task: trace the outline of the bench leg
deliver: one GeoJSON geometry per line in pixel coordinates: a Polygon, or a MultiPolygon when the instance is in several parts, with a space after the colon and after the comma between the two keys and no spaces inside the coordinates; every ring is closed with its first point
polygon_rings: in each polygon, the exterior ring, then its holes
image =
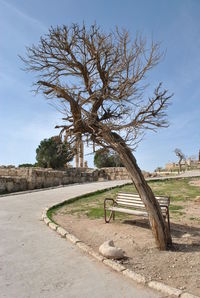
{"type": "Polygon", "coordinates": [[[104,215],[105,223],[109,223],[112,217],[114,221],[115,218],[115,212],[111,211],[110,215],[109,216],[107,220],[107,212],[105,208],[104,210],[104,215]]]}
{"type": "Polygon", "coordinates": [[[170,232],[170,220],[169,215],[169,211],[168,209],[167,216],[168,224],[169,234],[170,232]]]}
{"type": "Polygon", "coordinates": [[[167,213],[166,216],[163,216],[166,223],[167,220],[168,229],[170,233],[170,226],[169,213],[167,213]]]}
{"type": "Polygon", "coordinates": [[[115,217],[115,213],[114,211],[110,211],[110,214],[108,220],[107,217],[106,202],[109,201],[113,202],[112,203],[113,206],[115,204],[115,200],[111,198],[105,198],[104,201],[104,215],[105,223],[109,223],[112,217],[114,221],[115,217]]]}

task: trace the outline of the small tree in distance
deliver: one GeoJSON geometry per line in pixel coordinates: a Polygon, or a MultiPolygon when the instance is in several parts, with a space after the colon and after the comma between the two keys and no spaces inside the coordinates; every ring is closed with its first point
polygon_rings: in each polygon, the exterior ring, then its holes
{"type": "Polygon", "coordinates": [[[73,154],[69,146],[66,142],[62,142],[61,138],[58,136],[54,136],[56,137],[50,137],[52,138],[42,140],[40,144],[36,150],[36,154],[37,166],[47,168],[47,167],[55,169],[59,169],[63,168],[65,164],[73,159],[73,154]]]}
{"type": "Polygon", "coordinates": [[[159,128],[168,126],[166,112],[171,96],[158,84],[152,96],[147,97],[145,93],[147,83],[145,79],[149,71],[158,64],[161,57],[158,43],[153,42],[148,47],[144,38],[137,36],[132,42],[128,31],[117,29],[106,34],[95,24],[89,28],[75,24],[71,26],[51,27],[46,35],[41,38],[38,45],[27,48],[26,58],[21,58],[26,66],[26,70],[34,72],[38,75],[35,83],[37,92],[41,92],[49,99],[58,99],[63,106],[64,119],[65,123],[57,127],[66,134],[69,142],[73,143],[78,139],[87,140],[114,151],[119,155],[122,162],[127,169],[147,210],[153,233],[158,247],[164,251],[171,243],[171,237],[160,208],[150,187],[146,182],[133,154],[131,149],[135,147],[146,129],[155,131],[159,128]]]}
{"type": "Polygon", "coordinates": [[[21,167],[36,167],[36,164],[26,163],[22,164],[20,164],[18,165],[19,169],[21,167]]]}
{"type": "Polygon", "coordinates": [[[181,171],[181,164],[182,160],[185,160],[186,158],[182,151],[180,149],[176,148],[174,151],[179,160],[178,159],[179,170],[179,174],[181,171]]]}
{"type": "Polygon", "coordinates": [[[110,152],[110,151],[104,149],[100,149],[95,152],[94,159],[94,164],[97,168],[108,167],[123,167],[123,165],[118,154],[110,152]]]}

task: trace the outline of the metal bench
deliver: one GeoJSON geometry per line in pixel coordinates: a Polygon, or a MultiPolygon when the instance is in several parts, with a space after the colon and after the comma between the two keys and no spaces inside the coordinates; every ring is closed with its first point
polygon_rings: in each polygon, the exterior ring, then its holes
{"type": "MultiPolygon", "coordinates": [[[[139,216],[148,217],[148,213],[147,212],[144,204],[139,195],[134,194],[130,193],[118,193],[116,198],[115,200],[111,198],[105,198],[104,203],[104,214],[105,222],[108,223],[110,222],[111,218],[115,219],[115,212],[127,213],[128,214],[139,216]],[[110,211],[110,214],[107,219],[107,211],[110,211]],[[112,204],[113,205],[108,205],[107,203],[109,200],[112,204]]],[[[156,198],[161,208],[162,214],[165,220],[167,219],[168,226],[170,231],[169,207],[170,203],[170,198],[168,197],[160,196],[156,196],[156,198]]]]}

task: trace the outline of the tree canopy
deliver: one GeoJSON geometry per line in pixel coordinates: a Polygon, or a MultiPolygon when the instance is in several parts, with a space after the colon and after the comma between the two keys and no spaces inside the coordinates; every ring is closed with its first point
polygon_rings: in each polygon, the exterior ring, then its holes
{"type": "Polygon", "coordinates": [[[23,164],[19,164],[18,167],[35,167],[36,165],[37,164],[25,163],[23,164]]]}
{"type": "Polygon", "coordinates": [[[156,88],[152,97],[143,96],[147,85],[144,78],[152,68],[157,65],[161,57],[159,49],[159,43],[152,42],[149,48],[144,38],[137,36],[132,43],[128,31],[117,29],[110,33],[105,33],[98,27],[94,25],[87,29],[85,25],[81,26],[74,24],[70,27],[64,26],[51,27],[46,35],[40,39],[39,45],[27,48],[27,58],[22,58],[26,65],[26,70],[38,73],[39,80],[35,82],[36,90],[43,93],[48,99],[59,98],[65,114],[64,120],[65,124],[60,126],[70,139],[76,137],[79,133],[88,137],[98,144],[110,147],[109,143],[104,139],[103,134],[105,128],[122,136],[125,141],[134,146],[136,141],[146,129],[154,130],[159,127],[166,127],[168,124],[165,111],[169,103],[170,97],[165,90],[161,90],[161,82],[156,88]]]}
{"type": "Polygon", "coordinates": [[[101,149],[100,149],[96,151],[94,157],[94,164],[97,168],[108,167],[123,167],[123,165],[120,159],[119,155],[114,152],[110,152],[109,150],[101,149]]]}
{"type": "Polygon", "coordinates": [[[55,137],[52,137],[48,139],[45,139],[40,142],[40,144],[36,150],[36,154],[37,166],[46,168],[50,167],[54,169],[58,169],[63,168],[65,164],[73,159],[73,154],[67,143],[68,142],[62,142],[61,138],[58,136],[55,137]]]}

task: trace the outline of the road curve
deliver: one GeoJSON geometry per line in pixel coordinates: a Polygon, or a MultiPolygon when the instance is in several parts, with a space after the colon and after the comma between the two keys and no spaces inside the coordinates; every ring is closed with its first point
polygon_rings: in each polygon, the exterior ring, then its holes
{"type": "Polygon", "coordinates": [[[111,297],[120,298],[137,297],[141,298],[146,297],[160,297],[165,296],[137,285],[100,263],[85,255],[76,247],[65,239],[60,238],[56,233],[48,228],[41,220],[41,214],[43,209],[54,204],[75,196],[123,183],[123,181],[114,181],[110,182],[103,182],[71,185],[60,188],[30,193],[0,197],[0,297],[13,298],[46,298],[58,298],[65,297],[70,298],[74,297],[89,298],[111,297]]]}

